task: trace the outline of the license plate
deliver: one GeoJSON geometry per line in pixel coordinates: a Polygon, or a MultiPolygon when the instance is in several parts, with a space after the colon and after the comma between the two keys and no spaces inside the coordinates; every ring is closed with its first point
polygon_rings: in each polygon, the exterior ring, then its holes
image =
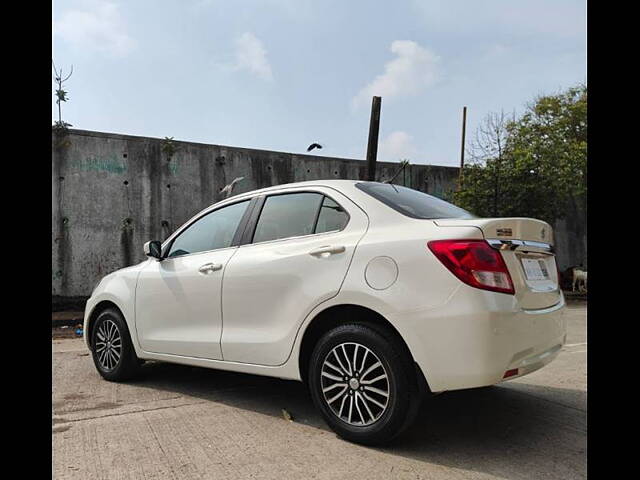
{"type": "Polygon", "coordinates": [[[545,280],[549,278],[549,274],[545,264],[544,260],[536,259],[531,259],[523,258],[521,260],[525,273],[527,280],[545,280]]]}

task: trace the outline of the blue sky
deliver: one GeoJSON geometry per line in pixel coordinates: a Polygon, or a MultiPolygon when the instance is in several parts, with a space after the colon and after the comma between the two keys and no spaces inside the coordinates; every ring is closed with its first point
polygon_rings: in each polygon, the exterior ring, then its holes
{"type": "MultiPolygon", "coordinates": [[[[461,109],[468,105],[468,141],[482,118],[491,111],[520,112],[536,95],[555,92],[586,80],[586,2],[582,0],[432,0],[428,1],[300,0],[132,0],[125,2],[98,0],[53,0],[53,59],[66,72],[72,63],[75,72],[66,84],[70,99],[63,107],[63,119],[77,128],[158,137],[171,136],[180,140],[302,153],[312,141],[323,144],[322,155],[355,158],[365,157],[372,94],[382,96],[379,160],[397,161],[406,157],[413,163],[455,165],[459,163],[461,109]]],[[[52,115],[58,115],[52,100],[52,115]]]]}

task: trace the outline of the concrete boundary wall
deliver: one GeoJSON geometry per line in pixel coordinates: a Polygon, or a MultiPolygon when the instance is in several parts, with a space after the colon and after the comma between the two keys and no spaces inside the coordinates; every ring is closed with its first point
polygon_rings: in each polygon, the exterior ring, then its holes
{"type": "MultiPolygon", "coordinates": [[[[60,304],[88,296],[99,279],[109,272],[144,260],[142,245],[150,239],[163,239],[200,210],[222,199],[219,190],[237,177],[245,177],[234,190],[234,194],[274,185],[316,179],[360,179],[366,176],[366,161],[359,160],[175,141],[176,151],[170,159],[162,149],[162,139],[77,130],[71,130],[62,141],[52,134],[52,292],[54,303],[60,304]]],[[[458,168],[440,166],[412,165],[396,178],[396,182],[442,197],[454,188],[458,173],[458,168]]],[[[390,178],[399,168],[397,163],[380,162],[377,169],[378,179],[390,178]]]]}
{"type": "MultiPolygon", "coordinates": [[[[316,179],[364,179],[366,174],[366,161],[360,160],[175,141],[176,151],[170,159],[162,149],[163,139],[78,130],[73,129],[62,140],[52,134],[52,302],[58,308],[70,308],[81,304],[102,276],[115,270],[144,260],[142,245],[150,239],[164,239],[198,211],[222,199],[219,190],[237,177],[245,177],[234,190],[234,194],[274,185],[316,179]]],[[[555,224],[556,244],[560,269],[582,264],[586,267],[586,220],[578,208],[569,208],[566,217],[555,224]]],[[[456,187],[458,167],[411,165],[394,182],[440,197],[446,196],[456,187]]],[[[399,168],[398,163],[379,162],[377,170],[378,179],[389,179],[399,168]]]]}

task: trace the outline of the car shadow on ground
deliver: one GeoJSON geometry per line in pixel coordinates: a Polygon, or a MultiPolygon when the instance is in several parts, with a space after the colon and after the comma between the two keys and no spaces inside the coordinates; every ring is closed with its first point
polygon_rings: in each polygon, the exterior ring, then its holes
{"type": "MultiPolygon", "coordinates": [[[[388,446],[374,448],[379,451],[449,467],[471,470],[509,478],[582,478],[586,473],[586,391],[511,382],[507,382],[498,386],[444,393],[425,400],[412,427],[401,437],[388,446]]],[[[300,382],[172,364],[149,362],[143,366],[140,377],[132,383],[138,387],[164,390],[281,418],[285,408],[295,422],[330,431],[314,406],[305,386],[300,382]]]]}

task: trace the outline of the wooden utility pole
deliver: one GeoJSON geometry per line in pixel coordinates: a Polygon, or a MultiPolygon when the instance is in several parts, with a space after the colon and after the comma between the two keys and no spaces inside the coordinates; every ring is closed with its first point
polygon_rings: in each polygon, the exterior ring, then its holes
{"type": "Polygon", "coordinates": [[[379,130],[380,119],[381,101],[381,97],[377,96],[373,96],[372,101],[368,141],[367,152],[366,156],[367,162],[367,180],[371,181],[375,181],[376,167],[379,130]]]}
{"type": "Polygon", "coordinates": [[[460,169],[459,174],[458,190],[462,190],[464,161],[465,147],[466,120],[467,107],[465,105],[463,108],[462,132],[461,145],[460,169]]]}

